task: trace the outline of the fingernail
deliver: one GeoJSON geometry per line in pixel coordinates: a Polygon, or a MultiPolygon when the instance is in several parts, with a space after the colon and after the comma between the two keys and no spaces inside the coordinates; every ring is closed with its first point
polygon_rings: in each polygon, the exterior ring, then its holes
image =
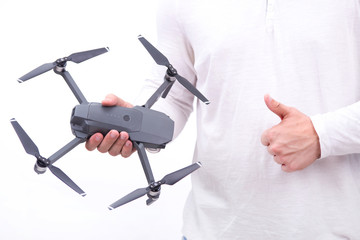
{"type": "Polygon", "coordinates": [[[279,102],[274,99],[269,95],[268,96],[268,100],[271,105],[275,107],[278,107],[280,103],[281,102],[279,102]]]}
{"type": "Polygon", "coordinates": [[[110,134],[111,138],[116,138],[117,137],[117,133],[114,131],[113,130],[110,134]]]}
{"type": "Polygon", "coordinates": [[[121,140],[125,140],[126,139],[126,135],[122,133],[120,135],[121,140]]]}
{"type": "Polygon", "coordinates": [[[270,104],[272,99],[270,95],[271,94],[265,94],[265,97],[264,98],[266,103],[269,104],[270,104]]]}
{"type": "Polygon", "coordinates": [[[131,142],[129,141],[128,142],[127,140],[126,145],[128,148],[131,144],[131,142]]]}
{"type": "Polygon", "coordinates": [[[96,134],[95,139],[98,143],[101,139],[102,138],[98,135],[97,136],[96,134]]]}

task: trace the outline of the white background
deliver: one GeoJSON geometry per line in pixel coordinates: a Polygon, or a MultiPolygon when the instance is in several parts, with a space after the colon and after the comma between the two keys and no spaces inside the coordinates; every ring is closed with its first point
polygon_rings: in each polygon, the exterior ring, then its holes
{"type": "MultiPolygon", "coordinates": [[[[26,154],[10,123],[10,118],[15,117],[37,145],[42,155],[48,157],[60,148],[73,139],[69,123],[72,108],[78,103],[63,79],[51,71],[21,84],[15,80],[34,68],[75,52],[89,50],[101,47],[110,47],[110,52],[80,64],[68,63],[67,69],[79,86],[88,101],[100,102],[107,93],[114,93],[131,102],[135,99],[151,67],[153,61],[137,39],[138,34],[144,35],[148,40],[156,45],[156,0],[145,0],[117,1],[113,0],[89,1],[1,0],[0,5],[0,92],[1,101],[0,132],[1,150],[0,163],[0,239],[108,239],[156,239],[165,240],[181,238],[182,210],[187,194],[190,189],[190,177],[186,178],[173,186],[164,186],[159,200],[151,206],[146,206],[144,197],[110,212],[107,206],[137,188],[146,187],[147,183],[137,153],[127,159],[94,152],[88,152],[82,144],[54,164],[71,177],[88,194],[83,199],[49,172],[38,176],[33,170],[35,158],[26,154]]],[[[190,164],[195,140],[194,121],[192,117],[182,134],[158,154],[148,154],[155,178],[159,180],[166,174],[190,164]]]]}

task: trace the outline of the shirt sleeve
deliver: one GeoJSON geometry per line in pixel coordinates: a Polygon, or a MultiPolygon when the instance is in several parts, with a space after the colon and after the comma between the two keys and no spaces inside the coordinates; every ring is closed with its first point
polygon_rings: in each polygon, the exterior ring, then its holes
{"type": "MultiPolygon", "coordinates": [[[[153,44],[162,54],[166,56],[171,64],[176,68],[178,73],[194,85],[196,85],[196,76],[194,68],[194,54],[190,44],[179,23],[177,1],[159,0],[159,4],[157,16],[157,36],[158,40],[157,44],[153,44]]],[[[180,133],[193,110],[193,102],[194,98],[192,94],[179,83],[176,80],[169,93],[165,99],[160,98],[154,105],[152,109],[163,112],[169,116],[175,123],[174,138],[180,133]]],[[[164,81],[164,76],[167,70],[165,66],[161,66],[154,64],[152,73],[150,78],[146,80],[138,98],[137,97],[136,103],[144,104],[148,99],[164,81]]]]}
{"type": "Polygon", "coordinates": [[[335,111],[316,115],[311,118],[315,129],[318,134],[320,140],[321,154],[321,159],[329,156],[351,154],[356,153],[360,153],[360,101],[353,104],[335,111]]]}

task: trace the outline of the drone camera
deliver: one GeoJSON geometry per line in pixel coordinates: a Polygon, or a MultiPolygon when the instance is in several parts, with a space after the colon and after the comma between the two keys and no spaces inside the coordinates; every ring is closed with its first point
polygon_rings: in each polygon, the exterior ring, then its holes
{"type": "Polygon", "coordinates": [[[161,149],[159,148],[146,148],[147,151],[151,153],[159,153],[161,149]]]}

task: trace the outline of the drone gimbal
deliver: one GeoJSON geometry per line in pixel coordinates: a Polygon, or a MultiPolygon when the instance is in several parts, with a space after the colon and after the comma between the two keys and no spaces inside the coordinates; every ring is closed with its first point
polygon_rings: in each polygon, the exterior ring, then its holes
{"type": "Polygon", "coordinates": [[[193,172],[201,166],[200,162],[196,162],[184,168],[169,174],[159,181],[155,181],[145,149],[147,148],[156,149],[162,149],[173,139],[174,123],[168,116],[163,113],[150,109],[160,96],[165,98],[169,92],[175,80],[177,80],[186,88],[201,100],[207,104],[210,102],[187,80],[178,74],[175,68],[171,65],[166,57],[161,53],[143,37],[139,36],[138,38],[143,45],[154,59],[157,64],[166,66],[167,70],[164,78],[164,82],[155,92],[143,106],[136,106],[132,108],[126,108],[118,106],[108,107],[104,107],[100,103],[88,102],[69,73],[66,69],[67,61],[79,63],[107,52],[109,48],[101,48],[93,50],[71,54],[70,56],[58,59],[54,62],[44,64],[23,76],[18,81],[21,83],[53,69],[55,73],[61,75],[68,85],[78,101],[80,105],[75,106],[72,112],[70,123],[75,138],[51,156],[48,158],[41,156],[37,147],[17,121],[13,119],[10,120],[21,142],[27,153],[36,157],[36,162],[33,170],[39,174],[44,173],[48,167],[52,173],[71,188],[82,196],[86,195],[84,191],[79,187],[61,170],[53,165],[58,160],[81,143],[85,142],[93,134],[99,132],[105,135],[111,130],[124,131],[128,132],[130,140],[137,151],[148,183],[148,187],[137,189],[109,206],[110,211],[111,210],[145,195],[149,196],[146,202],[149,205],[158,199],[160,194],[161,185],[165,184],[172,185],[193,172]]]}

